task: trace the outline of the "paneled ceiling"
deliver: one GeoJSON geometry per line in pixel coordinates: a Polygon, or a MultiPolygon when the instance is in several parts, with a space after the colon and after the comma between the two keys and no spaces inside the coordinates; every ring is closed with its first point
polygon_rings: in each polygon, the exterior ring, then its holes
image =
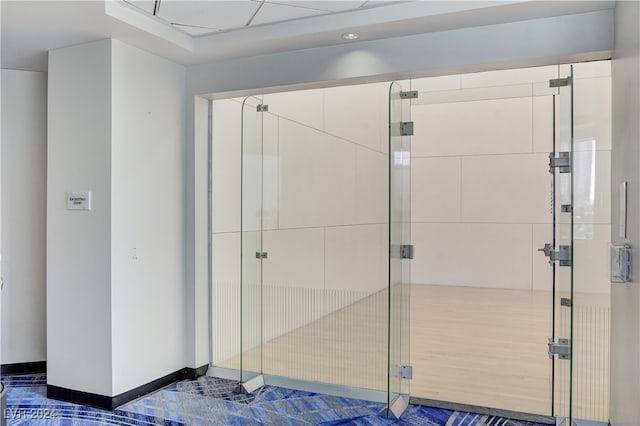
{"type": "Polygon", "coordinates": [[[47,52],[53,49],[109,38],[115,39],[185,65],[192,65],[296,50],[355,43],[354,48],[363,47],[375,40],[449,30],[594,11],[614,8],[615,1],[575,1],[483,0],[472,1],[316,0],[161,0],[157,3],[153,0],[0,0],[1,68],[43,71],[47,70],[47,52]],[[360,34],[358,40],[344,40],[343,35],[351,32],[360,34]]]}
{"type": "Polygon", "coordinates": [[[312,1],[234,0],[200,1],[178,0],[124,0],[128,3],[151,15],[161,18],[175,27],[195,36],[222,31],[233,30],[253,26],[276,23],[289,20],[329,14],[384,5],[390,1],[372,0],[320,0],[312,1]]]}

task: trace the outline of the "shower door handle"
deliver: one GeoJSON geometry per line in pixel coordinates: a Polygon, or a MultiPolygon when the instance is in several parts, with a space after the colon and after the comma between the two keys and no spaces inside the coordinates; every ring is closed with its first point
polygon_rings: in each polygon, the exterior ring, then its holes
{"type": "Polygon", "coordinates": [[[552,249],[551,244],[547,243],[546,243],[544,247],[537,250],[543,252],[546,257],[550,257],[551,255],[552,249]]]}

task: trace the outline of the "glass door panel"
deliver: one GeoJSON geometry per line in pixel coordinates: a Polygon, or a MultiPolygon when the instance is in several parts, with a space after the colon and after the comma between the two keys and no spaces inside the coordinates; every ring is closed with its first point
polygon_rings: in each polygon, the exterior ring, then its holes
{"type": "Polygon", "coordinates": [[[411,166],[411,136],[413,129],[411,121],[410,100],[402,98],[403,88],[399,82],[393,82],[390,87],[389,96],[389,243],[390,250],[388,294],[388,329],[389,333],[388,366],[388,397],[389,417],[398,417],[404,409],[403,406],[408,402],[409,388],[409,334],[410,268],[410,260],[413,256],[411,242],[411,204],[410,200],[411,166]]]}
{"type": "Polygon", "coordinates": [[[265,255],[262,246],[263,198],[263,113],[261,109],[262,101],[261,97],[247,97],[244,101],[242,107],[241,140],[241,266],[240,327],[241,337],[240,370],[241,382],[246,382],[262,373],[262,262],[265,255]]]}
{"type": "Polygon", "coordinates": [[[571,425],[572,411],[572,364],[573,320],[573,291],[574,273],[573,264],[574,218],[573,213],[575,209],[573,187],[574,183],[573,152],[573,98],[572,67],[567,75],[560,75],[558,93],[556,100],[557,112],[555,116],[555,134],[553,156],[557,165],[553,166],[555,195],[554,216],[555,221],[554,238],[555,253],[558,258],[554,263],[555,284],[554,293],[554,330],[550,350],[557,354],[553,356],[554,368],[554,415],[565,418],[571,425]],[[562,82],[562,78],[568,78],[567,83],[562,82]]]}

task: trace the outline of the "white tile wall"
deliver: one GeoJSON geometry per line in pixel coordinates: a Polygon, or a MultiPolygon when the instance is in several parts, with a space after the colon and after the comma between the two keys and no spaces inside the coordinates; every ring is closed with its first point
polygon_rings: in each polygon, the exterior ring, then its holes
{"type": "Polygon", "coordinates": [[[355,213],[356,211],[355,223],[361,224],[376,223],[383,223],[387,221],[388,211],[388,156],[384,154],[364,148],[358,147],[356,153],[356,191],[355,196],[356,200],[355,213]]]}
{"type": "Polygon", "coordinates": [[[280,228],[311,227],[354,224],[356,215],[356,145],[321,132],[284,119],[280,119],[280,228]]]}
{"type": "Polygon", "coordinates": [[[279,211],[278,205],[279,199],[279,132],[278,128],[279,122],[278,117],[270,113],[267,113],[263,115],[263,152],[262,165],[263,173],[262,182],[263,186],[262,191],[262,211],[263,229],[278,229],[279,211]]]}
{"type": "Polygon", "coordinates": [[[510,224],[428,223],[412,223],[412,240],[415,247],[415,256],[411,266],[412,282],[427,284],[498,288],[529,289],[531,285],[532,265],[531,248],[532,244],[531,225],[510,224]]]}
{"type": "Polygon", "coordinates": [[[215,282],[226,283],[240,283],[240,269],[241,265],[240,260],[240,232],[232,232],[230,233],[217,233],[212,235],[212,271],[215,282]]]}
{"type": "Polygon", "coordinates": [[[214,166],[212,170],[212,189],[214,196],[212,205],[213,227],[214,232],[240,231],[240,209],[241,195],[240,186],[241,182],[239,165],[241,160],[240,141],[241,111],[241,103],[230,100],[214,101],[213,110],[214,123],[213,130],[212,158],[214,166]]]}
{"type": "Polygon", "coordinates": [[[552,278],[553,270],[549,263],[549,258],[544,255],[544,253],[538,250],[544,247],[546,243],[552,243],[553,239],[553,229],[551,224],[532,224],[532,245],[531,249],[532,257],[532,289],[538,291],[552,291],[552,278]]]}
{"type": "Polygon", "coordinates": [[[503,99],[425,105],[415,106],[412,110],[415,132],[412,142],[412,155],[416,157],[516,153],[530,152],[532,145],[532,98],[523,98],[503,99]]]}
{"type": "Polygon", "coordinates": [[[385,288],[387,284],[388,246],[388,229],[386,225],[368,225],[337,227],[326,228],[326,288],[361,291],[371,293],[385,288]]]}
{"type": "Polygon", "coordinates": [[[550,205],[551,201],[551,176],[548,170],[548,154],[527,154],[518,155],[467,156],[462,158],[462,176],[461,191],[462,221],[467,222],[520,223],[547,223],[551,221],[550,205]]]}
{"type": "Polygon", "coordinates": [[[574,221],[578,223],[592,223],[609,224],[611,220],[611,195],[610,191],[611,185],[611,151],[575,151],[574,156],[575,171],[574,176],[574,221]]]}
{"type": "Polygon", "coordinates": [[[531,97],[533,92],[533,88],[531,84],[520,84],[520,85],[468,88],[456,90],[448,90],[428,92],[424,92],[420,93],[419,98],[413,102],[415,105],[426,104],[443,103],[462,102],[483,100],[527,97],[531,97]]]}
{"type": "Polygon", "coordinates": [[[458,222],[461,217],[461,157],[435,157],[433,158],[413,158],[411,165],[411,221],[416,222],[458,222]]]}
{"type": "Polygon", "coordinates": [[[289,230],[273,230],[264,232],[263,249],[268,252],[268,259],[263,261],[263,282],[265,286],[306,288],[324,288],[324,268],[325,264],[324,241],[324,228],[306,228],[289,230]]]}
{"type": "Polygon", "coordinates": [[[461,88],[461,75],[450,75],[448,76],[441,76],[415,79],[411,81],[411,90],[416,90],[420,92],[433,92],[455,90],[461,88]]]}
{"type": "Polygon", "coordinates": [[[290,120],[295,121],[320,130],[324,129],[324,89],[286,92],[264,95],[264,103],[268,105],[270,113],[290,120]]]}
{"type": "Polygon", "coordinates": [[[388,84],[371,84],[339,87],[325,89],[324,93],[325,131],[378,151],[383,151],[383,143],[386,143],[386,124],[388,120],[384,107],[388,97],[388,84]]]}
{"type": "Polygon", "coordinates": [[[558,78],[558,66],[544,66],[540,67],[513,69],[474,73],[462,75],[461,82],[462,88],[477,87],[505,86],[510,85],[524,84],[536,82],[547,82],[549,79],[558,78]]]}
{"type": "MultiPolygon", "coordinates": [[[[574,137],[575,141],[595,140],[597,149],[604,150],[611,150],[611,79],[607,77],[583,79],[576,78],[574,85],[574,137]]],[[[575,149],[580,150],[580,146],[576,144],[575,149]]]]}
{"type": "Polygon", "coordinates": [[[553,139],[553,110],[554,96],[538,96],[533,98],[533,151],[543,153],[549,154],[553,149],[552,143],[553,139]]]}

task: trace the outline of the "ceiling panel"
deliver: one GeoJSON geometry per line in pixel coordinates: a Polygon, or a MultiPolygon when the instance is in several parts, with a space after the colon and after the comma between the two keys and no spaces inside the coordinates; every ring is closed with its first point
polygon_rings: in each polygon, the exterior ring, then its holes
{"type": "Polygon", "coordinates": [[[155,5],[155,1],[153,0],[125,0],[126,2],[135,6],[151,14],[153,14],[154,7],[155,5]]]}
{"type": "Polygon", "coordinates": [[[207,28],[214,30],[223,30],[241,27],[245,26],[255,11],[259,7],[259,3],[248,0],[198,1],[171,1],[165,0],[161,2],[159,16],[169,22],[207,28]]]}
{"type": "Polygon", "coordinates": [[[174,22],[173,26],[191,35],[192,36],[199,36],[205,34],[209,34],[218,30],[213,30],[210,28],[206,28],[187,25],[175,24],[174,22]]]}
{"type": "Polygon", "coordinates": [[[270,3],[308,8],[334,12],[349,10],[359,8],[364,2],[364,0],[322,0],[310,1],[304,0],[292,1],[266,0],[270,3]]]}
{"type": "Polygon", "coordinates": [[[321,10],[289,6],[265,2],[260,9],[252,21],[250,25],[266,24],[290,19],[301,18],[315,15],[326,14],[330,12],[321,10]]]}

